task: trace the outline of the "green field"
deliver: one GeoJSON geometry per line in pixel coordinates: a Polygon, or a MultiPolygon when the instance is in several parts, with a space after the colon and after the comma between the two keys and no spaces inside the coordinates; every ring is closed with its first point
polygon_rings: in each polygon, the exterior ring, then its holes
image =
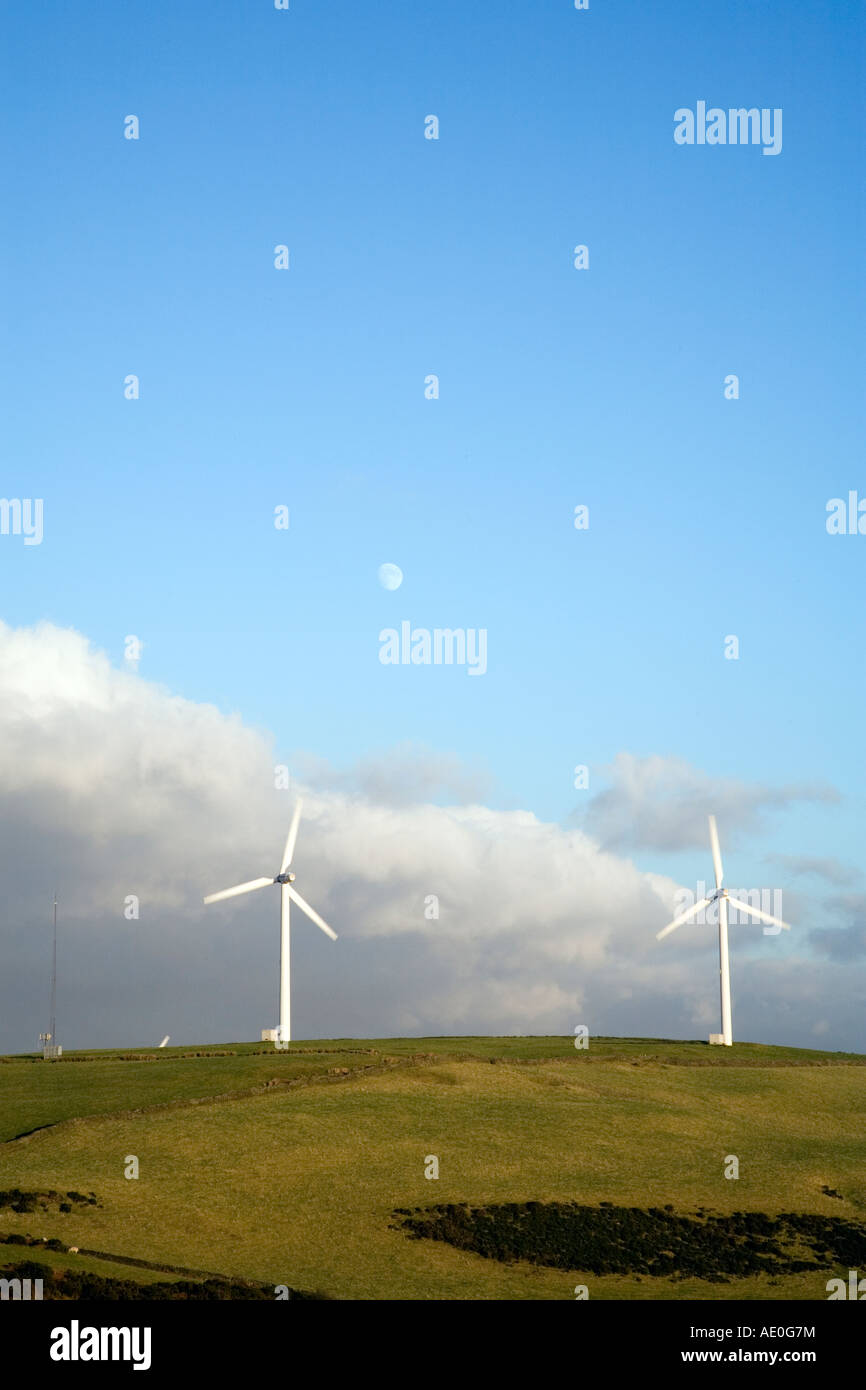
{"type": "MultiPolygon", "coordinates": [[[[393,1217],[395,1209],[454,1203],[562,1202],[710,1212],[811,1213],[866,1224],[866,1056],[738,1044],[730,1049],[646,1039],[593,1039],[588,1051],[575,1050],[572,1038],[406,1038],[298,1043],[286,1055],[260,1044],[70,1054],[55,1063],[32,1057],[0,1058],[0,1189],[95,1191],[100,1205],[27,1214],[0,1208],[0,1242],[11,1233],[52,1238],[93,1251],[351,1299],[572,1299],[578,1283],[601,1299],[826,1299],[826,1279],[848,1273],[841,1265],[773,1278],[763,1274],[719,1283],[693,1278],[606,1275],[521,1262],[507,1264],[434,1240],[410,1238],[393,1217]],[[725,1178],[726,1156],[739,1158],[739,1179],[725,1178]],[[129,1155],[138,1158],[139,1178],[123,1176],[129,1155]],[[439,1179],[424,1178],[430,1155],[438,1157],[439,1179]]],[[[147,1282],[167,1276],[89,1256],[94,1272],[147,1282]]],[[[3,1245],[0,1265],[25,1255],[61,1267],[82,1257],[3,1245]]]]}

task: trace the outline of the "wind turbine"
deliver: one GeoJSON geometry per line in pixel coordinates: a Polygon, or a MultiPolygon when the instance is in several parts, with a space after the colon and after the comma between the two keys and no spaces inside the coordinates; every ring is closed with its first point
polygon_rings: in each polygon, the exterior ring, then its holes
{"type": "Polygon", "coordinates": [[[280,1003],[280,1020],[278,1029],[270,1032],[277,1049],[287,1049],[290,1039],[290,899],[332,940],[337,940],[337,935],[324,920],[301,896],[293,886],[295,875],[287,871],[292,862],[303,803],[299,800],[296,805],[288,834],[278,875],[273,878],[259,878],[205,897],[204,903],[209,904],[257,890],[275,884],[280,884],[281,914],[280,1003]]]}
{"type": "Polygon", "coordinates": [[[702,899],[676,918],[656,935],[660,940],[716,901],[718,901],[721,1010],[722,1034],[710,1035],[710,1042],[732,1046],[730,974],[728,943],[728,901],[734,902],[736,910],[759,920],[781,928],[790,929],[789,924],[756,908],[739,898],[731,898],[728,890],[723,887],[723,868],[715,816],[709,815],[710,840],[715,874],[716,891],[711,895],[702,899]]]}

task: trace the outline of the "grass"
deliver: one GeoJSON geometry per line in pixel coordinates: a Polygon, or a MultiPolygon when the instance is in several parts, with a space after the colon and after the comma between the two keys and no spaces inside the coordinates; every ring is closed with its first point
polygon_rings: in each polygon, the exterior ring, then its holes
{"type": "Polygon", "coordinates": [[[34,1261],[60,1273],[68,1271],[93,1274],[106,1278],[135,1278],[135,1282],[144,1284],[164,1282],[169,1279],[181,1277],[153,1270],[124,1266],[114,1261],[103,1260],[96,1257],[48,1250],[38,1247],[25,1247],[7,1244],[0,1237],[0,1270],[16,1265],[23,1261],[34,1261]]]}
{"type": "Polygon", "coordinates": [[[728,1050],[702,1043],[644,1039],[593,1039],[590,1049],[578,1051],[568,1037],[451,1037],[362,1041],[348,1039],[296,1044],[288,1054],[263,1044],[231,1044],[220,1047],[148,1049],[76,1052],[48,1064],[37,1054],[0,1057],[0,1143],[63,1120],[244,1092],[274,1080],[303,1082],[323,1078],[340,1067],[352,1068],[385,1064],[388,1058],[405,1061],[419,1055],[443,1056],[454,1060],[483,1059],[536,1061],[561,1058],[583,1067],[619,1061],[668,1065],[706,1066],[740,1069],[746,1066],[866,1065],[866,1056],[746,1044],[728,1050]]]}
{"type": "MultiPolygon", "coordinates": [[[[591,1274],[517,1262],[507,1264],[437,1241],[409,1239],[393,1219],[394,1210],[442,1203],[609,1202],[622,1207],[673,1207],[677,1213],[799,1212],[866,1222],[866,1056],[739,1044],[731,1049],[664,1040],[593,1039],[588,1051],[578,1051],[570,1038],[353,1039],[302,1045],[285,1055],[251,1044],[142,1052],[78,1054],[55,1063],[13,1057],[0,1065],[0,1188],[96,1192],[100,1206],[36,1217],[3,1210],[2,1229],[58,1237],[69,1244],[351,1299],[573,1299],[575,1284],[587,1283],[592,1298],[826,1298],[826,1281],[846,1268],[736,1279],[722,1285],[703,1280],[591,1274]],[[439,1180],[424,1179],[426,1156],[439,1157],[439,1180]],[[138,1156],[140,1178],[124,1179],[126,1156],[138,1156]],[[725,1159],[739,1157],[740,1179],[724,1179],[725,1159]],[[259,1091],[231,1101],[214,1099],[254,1089],[259,1091]],[[49,1125],[21,1141],[12,1136],[49,1125]]],[[[111,1273],[137,1279],[146,1273],[114,1265],[111,1273]]]]}
{"type": "Polygon", "coordinates": [[[240,1045],[226,1056],[217,1048],[184,1053],[181,1049],[138,1053],[80,1053],[56,1062],[43,1062],[41,1058],[4,1058],[0,1064],[0,1142],[68,1119],[242,1092],[276,1079],[301,1081],[309,1077],[324,1077],[333,1066],[360,1065],[376,1060],[363,1051],[334,1054],[280,1054],[258,1047],[240,1045]]]}
{"type": "MultiPolygon", "coordinates": [[[[38,1293],[26,1292],[24,1298],[46,1301],[191,1301],[273,1301],[275,1291],[268,1285],[257,1285],[244,1281],[227,1281],[220,1277],[203,1277],[170,1271],[160,1272],[136,1270],[137,1279],[128,1278],[129,1269],[119,1273],[118,1262],[71,1255],[66,1262],[49,1262],[42,1247],[26,1252],[26,1257],[3,1262],[5,1252],[14,1253],[14,1247],[0,1243],[0,1270],[4,1279],[28,1281],[28,1287],[32,1289],[31,1280],[39,1281],[38,1293]]],[[[317,1293],[286,1288],[280,1292],[284,1298],[314,1300],[321,1298],[317,1293]]]]}

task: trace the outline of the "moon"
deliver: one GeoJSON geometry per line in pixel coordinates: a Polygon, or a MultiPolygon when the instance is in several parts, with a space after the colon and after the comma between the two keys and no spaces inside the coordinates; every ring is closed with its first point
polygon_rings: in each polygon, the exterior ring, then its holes
{"type": "Polygon", "coordinates": [[[396,590],[403,582],[403,572],[398,566],[392,563],[384,563],[379,567],[378,574],[379,581],[383,588],[390,591],[396,590]]]}

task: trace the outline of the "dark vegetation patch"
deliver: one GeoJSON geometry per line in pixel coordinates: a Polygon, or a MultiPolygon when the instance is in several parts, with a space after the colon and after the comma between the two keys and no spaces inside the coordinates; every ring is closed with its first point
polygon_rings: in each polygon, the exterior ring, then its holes
{"type": "MultiPolygon", "coordinates": [[[[68,1301],[134,1301],[275,1300],[275,1287],[236,1280],[212,1278],[201,1282],[185,1280],[144,1284],[77,1271],[58,1271],[35,1261],[24,1261],[5,1268],[2,1272],[4,1278],[43,1279],[43,1300],[68,1301]]],[[[321,1300],[328,1296],[289,1288],[290,1299],[321,1300]]]]}
{"type": "Polygon", "coordinates": [[[677,1215],[672,1208],[617,1207],[607,1202],[594,1207],[571,1203],[527,1202],[478,1207],[460,1204],[396,1210],[397,1225],[413,1238],[438,1240],[501,1262],[521,1260],[544,1266],[603,1274],[624,1274],[703,1279],[717,1283],[758,1274],[791,1274],[843,1264],[853,1268],[866,1264],[866,1226],[835,1217],[790,1213],[771,1216],[759,1212],[677,1215]]]}
{"type": "Polygon", "coordinates": [[[17,1233],[0,1234],[0,1243],[12,1245],[37,1246],[41,1249],[48,1249],[56,1251],[67,1251],[69,1247],[63,1242],[56,1238],[37,1238],[17,1233]]]}
{"type": "Polygon", "coordinates": [[[62,1193],[53,1190],[43,1191],[26,1191],[16,1188],[0,1191],[0,1210],[7,1208],[22,1214],[55,1209],[64,1213],[72,1212],[74,1205],[83,1206],[98,1206],[95,1193],[83,1194],[73,1191],[62,1193]]]}

